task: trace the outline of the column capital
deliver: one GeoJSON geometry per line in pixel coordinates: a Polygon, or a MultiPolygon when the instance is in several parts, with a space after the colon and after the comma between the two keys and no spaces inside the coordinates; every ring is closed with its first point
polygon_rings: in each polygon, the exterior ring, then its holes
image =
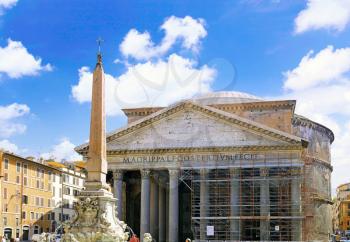
{"type": "Polygon", "coordinates": [[[147,179],[148,178],[149,180],[150,176],[150,172],[151,173],[150,169],[141,169],[140,171],[141,175],[142,180],[143,179],[147,179]]]}
{"type": "Polygon", "coordinates": [[[238,168],[230,168],[230,176],[233,177],[238,177],[240,174],[240,169],[238,168]]]}
{"type": "Polygon", "coordinates": [[[200,175],[204,175],[204,176],[208,175],[210,170],[206,168],[201,168],[200,171],[200,175]]]}
{"type": "Polygon", "coordinates": [[[263,168],[260,168],[260,176],[267,177],[269,174],[269,168],[265,167],[261,167],[263,168]]]}
{"type": "Polygon", "coordinates": [[[115,169],[114,171],[113,169],[113,179],[118,180],[122,180],[123,178],[124,171],[119,169],[115,169]]]}
{"type": "Polygon", "coordinates": [[[302,175],[301,174],[301,169],[299,168],[293,167],[295,168],[291,168],[290,170],[290,174],[294,176],[302,175]]]}
{"type": "Polygon", "coordinates": [[[174,178],[178,177],[179,173],[179,169],[169,169],[169,178],[174,178]]]}

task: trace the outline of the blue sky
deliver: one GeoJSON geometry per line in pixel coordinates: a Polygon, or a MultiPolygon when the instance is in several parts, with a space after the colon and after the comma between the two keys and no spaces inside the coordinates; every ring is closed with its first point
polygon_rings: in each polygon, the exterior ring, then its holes
{"type": "Polygon", "coordinates": [[[182,98],[187,98],[208,91],[231,90],[246,92],[265,98],[289,98],[298,100],[297,112],[307,116],[332,128],[337,136],[332,155],[335,169],[333,187],[348,180],[343,169],[348,168],[347,153],[350,136],[350,85],[349,81],[350,65],[350,0],[248,0],[226,1],[145,1],[35,0],[0,0],[0,127],[0,146],[25,155],[29,155],[70,159],[77,158],[72,151],[73,147],[86,141],[88,137],[90,108],[89,97],[91,71],[95,65],[97,48],[96,40],[100,35],[104,40],[102,47],[104,66],[108,88],[107,107],[108,114],[107,129],[112,130],[124,124],[125,118],[120,111],[120,99],[126,106],[143,104],[152,105],[166,105],[182,98]],[[184,80],[185,85],[177,84],[174,76],[168,76],[166,86],[161,85],[166,67],[175,67],[178,79],[184,80]],[[195,81],[186,82],[188,76],[193,76],[195,81]]]}

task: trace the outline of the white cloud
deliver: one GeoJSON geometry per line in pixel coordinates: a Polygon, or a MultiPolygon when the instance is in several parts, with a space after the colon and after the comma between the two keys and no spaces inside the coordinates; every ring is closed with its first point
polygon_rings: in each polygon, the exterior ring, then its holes
{"type": "Polygon", "coordinates": [[[6,139],[4,140],[0,140],[0,150],[3,149],[1,150],[9,151],[9,152],[18,154],[20,150],[16,144],[10,142],[10,141],[6,139]]]}
{"type": "Polygon", "coordinates": [[[342,31],[347,25],[350,21],[350,0],[308,0],[306,9],[302,10],[298,15],[295,20],[295,33],[302,33],[310,30],[325,29],[332,29],[338,31],[342,31]]]}
{"type": "Polygon", "coordinates": [[[23,116],[27,114],[29,114],[30,110],[28,106],[24,104],[20,104],[14,103],[13,104],[6,106],[0,106],[0,137],[9,137],[15,134],[19,134],[22,133],[26,130],[26,126],[24,124],[18,123],[15,122],[16,119],[23,116]]]}
{"type": "Polygon", "coordinates": [[[41,157],[45,159],[53,159],[59,161],[65,160],[68,161],[74,161],[81,160],[82,158],[79,154],[74,151],[75,145],[68,140],[70,139],[64,138],[58,144],[53,146],[50,152],[45,153],[41,154],[41,157]]]}
{"type": "Polygon", "coordinates": [[[205,37],[207,33],[204,27],[205,23],[203,19],[193,19],[190,15],[183,18],[172,16],[167,18],[160,28],[165,32],[165,35],[158,46],[152,40],[150,34],[146,31],[142,33],[135,29],[131,29],[125,37],[123,41],[120,45],[120,52],[126,57],[132,57],[138,60],[147,60],[153,57],[161,57],[169,51],[177,41],[181,41],[182,45],[182,48],[191,50],[195,52],[198,52],[200,45],[201,39],[205,37]]]}
{"type": "MultiPolygon", "coordinates": [[[[197,94],[210,91],[210,86],[216,74],[215,70],[205,65],[199,67],[195,61],[173,54],[166,60],[159,60],[155,62],[150,61],[130,66],[126,72],[117,78],[105,73],[106,87],[106,111],[107,115],[114,115],[121,114],[120,109],[128,107],[155,106],[165,106],[180,99],[189,98],[197,94]]],[[[79,83],[72,87],[72,95],[74,99],[81,103],[91,101],[92,77],[91,71],[86,67],[82,67],[79,71],[79,83]]]]}
{"type": "Polygon", "coordinates": [[[9,9],[15,6],[18,1],[19,0],[0,0],[0,16],[3,13],[4,9],[9,9]]]}
{"type": "Polygon", "coordinates": [[[280,99],[297,99],[296,113],[303,115],[330,128],[335,133],[335,140],[332,146],[332,165],[334,166],[332,187],[334,192],[336,187],[348,179],[347,174],[344,169],[350,165],[350,161],[348,157],[350,138],[350,80],[349,76],[350,68],[350,48],[334,49],[331,45],[318,53],[313,57],[309,54],[303,58],[297,67],[291,71],[284,72],[286,79],[284,85],[286,92],[282,97],[277,97],[280,99]]]}
{"type": "Polygon", "coordinates": [[[23,76],[31,76],[38,75],[42,71],[51,71],[52,67],[50,64],[42,65],[42,61],[41,58],[36,58],[31,54],[26,49],[21,42],[8,39],[6,47],[0,47],[0,74],[3,73],[7,74],[11,78],[19,78],[23,76]]]}
{"type": "Polygon", "coordinates": [[[300,90],[320,85],[321,84],[326,84],[337,81],[341,81],[350,70],[350,48],[344,48],[336,49],[332,46],[328,46],[313,56],[314,51],[310,51],[306,56],[304,56],[297,67],[284,73],[286,80],[283,86],[287,89],[296,90],[300,90]]]}

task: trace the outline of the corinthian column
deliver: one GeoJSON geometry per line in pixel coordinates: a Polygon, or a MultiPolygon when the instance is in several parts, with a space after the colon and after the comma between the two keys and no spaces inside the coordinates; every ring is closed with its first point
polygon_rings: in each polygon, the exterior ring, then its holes
{"type": "Polygon", "coordinates": [[[260,216],[262,217],[260,220],[260,239],[265,241],[270,239],[270,234],[269,230],[270,230],[269,218],[268,218],[270,213],[269,208],[270,203],[269,190],[269,182],[268,178],[269,172],[268,168],[260,168],[261,183],[260,184],[260,216]]]}
{"type": "Polygon", "coordinates": [[[143,237],[145,233],[150,233],[150,170],[146,169],[142,170],[141,171],[141,216],[140,229],[140,233],[141,241],[143,241],[143,237]]]}
{"type": "MultiPolygon", "coordinates": [[[[301,177],[300,179],[301,172],[299,168],[294,168],[292,171],[292,175],[293,175],[291,183],[291,197],[292,209],[292,213],[291,215],[296,217],[301,216],[301,177]]],[[[294,219],[292,222],[293,225],[292,238],[293,241],[301,241],[302,239],[302,228],[301,219],[294,219]]]]}
{"type": "Polygon", "coordinates": [[[158,218],[159,226],[159,242],[165,242],[166,240],[166,192],[165,185],[166,183],[165,178],[159,177],[159,203],[158,201],[159,207],[159,220],[158,218]]]}
{"type": "Polygon", "coordinates": [[[114,197],[118,200],[116,201],[117,211],[117,217],[120,219],[118,220],[122,220],[123,216],[122,212],[123,206],[123,196],[122,198],[123,190],[123,171],[121,170],[115,170],[113,171],[114,189],[114,197]]]}
{"type": "Polygon", "coordinates": [[[169,169],[169,242],[178,242],[178,231],[179,211],[178,190],[178,186],[179,170],[175,169],[171,169],[170,171],[169,169]]]}
{"type": "Polygon", "coordinates": [[[200,233],[200,240],[206,240],[206,231],[207,221],[206,216],[207,218],[207,212],[209,204],[209,194],[208,189],[209,189],[207,180],[208,170],[206,169],[201,169],[200,172],[200,180],[201,178],[200,185],[200,233]]]}
{"type": "Polygon", "coordinates": [[[231,240],[239,240],[240,238],[240,218],[236,218],[240,216],[240,206],[239,208],[240,202],[240,191],[239,172],[239,168],[232,168],[230,169],[231,181],[230,192],[231,212],[231,217],[232,217],[230,226],[231,230],[231,240]]]}
{"type": "Polygon", "coordinates": [[[153,179],[151,179],[151,201],[150,214],[151,212],[150,219],[150,228],[151,234],[153,238],[158,238],[159,222],[158,212],[159,206],[158,208],[159,199],[158,201],[159,191],[159,187],[158,174],[157,174],[153,172],[153,176],[152,174],[153,179]]]}

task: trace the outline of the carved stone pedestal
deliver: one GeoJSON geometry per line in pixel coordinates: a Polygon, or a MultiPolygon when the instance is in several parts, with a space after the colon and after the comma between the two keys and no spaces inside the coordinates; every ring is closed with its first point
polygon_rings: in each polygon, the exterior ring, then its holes
{"type": "Polygon", "coordinates": [[[63,238],[63,242],[94,242],[101,241],[126,242],[128,238],[128,233],[125,232],[126,224],[118,219],[116,215],[116,210],[115,206],[116,200],[111,193],[104,189],[101,189],[97,191],[83,191],[78,198],[79,200],[74,206],[76,214],[72,220],[64,224],[64,228],[66,233],[63,238]]]}

